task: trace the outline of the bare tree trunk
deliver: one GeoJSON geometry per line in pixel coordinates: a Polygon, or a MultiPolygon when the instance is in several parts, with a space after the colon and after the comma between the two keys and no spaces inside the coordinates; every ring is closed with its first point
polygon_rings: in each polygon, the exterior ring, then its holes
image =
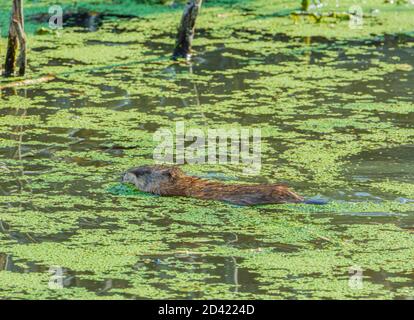
{"type": "Polygon", "coordinates": [[[186,5],[182,17],[180,25],[178,32],[176,43],[173,55],[173,59],[184,58],[188,60],[191,58],[191,49],[195,31],[195,25],[198,14],[202,4],[202,0],[190,0],[186,5]]]}
{"type": "Polygon", "coordinates": [[[5,76],[13,76],[15,72],[17,56],[17,50],[20,46],[20,52],[18,58],[19,75],[24,76],[26,68],[26,37],[24,31],[23,0],[13,0],[13,4],[10,24],[9,31],[8,45],[6,57],[5,70],[5,76]]]}
{"type": "Polygon", "coordinates": [[[16,29],[19,41],[20,47],[20,52],[18,60],[19,72],[20,77],[25,75],[25,74],[27,62],[26,49],[26,36],[24,30],[24,23],[23,2],[25,0],[17,0],[18,4],[19,23],[16,25],[16,29]]]}

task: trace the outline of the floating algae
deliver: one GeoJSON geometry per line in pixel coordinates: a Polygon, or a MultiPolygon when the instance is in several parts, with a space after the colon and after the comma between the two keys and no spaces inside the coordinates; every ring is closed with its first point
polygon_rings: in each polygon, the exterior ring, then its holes
{"type": "MultiPolygon", "coordinates": [[[[41,85],[2,91],[0,107],[0,280],[3,298],[201,298],[279,299],[284,298],[409,298],[413,296],[413,225],[414,204],[397,198],[413,199],[412,150],[414,142],[411,69],[414,48],[410,37],[374,37],[370,35],[412,30],[412,8],[398,12],[390,5],[367,1],[363,9],[379,8],[381,13],[376,19],[367,18],[363,29],[352,31],[345,21],[332,25],[307,21],[295,25],[288,14],[299,6],[297,2],[260,1],[213,1],[204,8],[199,20],[200,35],[194,43],[196,53],[192,68],[156,59],[171,55],[170,46],[181,11],[167,7],[140,6],[128,11],[141,12],[144,19],[105,22],[93,33],[66,28],[57,34],[29,35],[32,75],[56,74],[58,79],[41,85]],[[214,172],[238,182],[287,182],[299,193],[311,198],[319,194],[330,199],[328,205],[275,205],[247,208],[198,199],[156,197],[119,183],[120,175],[131,167],[153,163],[153,133],[160,128],[173,128],[176,121],[186,121],[187,127],[210,128],[256,127],[262,129],[262,170],[259,176],[243,176],[242,166],[222,165],[185,165],[184,170],[202,177],[214,172]],[[362,269],[362,290],[355,290],[348,285],[351,268],[362,269]],[[56,268],[61,268],[65,279],[60,289],[54,289],[56,268]],[[357,192],[376,196],[364,198],[356,196],[357,192]],[[11,267],[9,256],[18,267],[11,267]]],[[[28,14],[43,11],[49,2],[41,0],[28,9],[28,14]]],[[[83,6],[99,11],[104,5],[94,1],[83,6]]],[[[341,1],[342,11],[353,1],[341,1]]]]}

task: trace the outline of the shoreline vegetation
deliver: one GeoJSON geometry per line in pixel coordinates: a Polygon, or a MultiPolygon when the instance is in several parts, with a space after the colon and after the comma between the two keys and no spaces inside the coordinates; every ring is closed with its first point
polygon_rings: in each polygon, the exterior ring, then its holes
{"type": "MultiPolygon", "coordinates": [[[[315,15],[328,16],[325,22],[323,18],[319,23],[312,20],[304,19],[300,22],[290,16],[300,13],[302,9],[298,0],[281,1],[271,0],[240,0],[214,0],[203,3],[202,14],[198,23],[200,28],[205,29],[209,27],[213,30],[221,28],[236,27],[240,29],[252,29],[256,32],[277,33],[283,33],[289,36],[321,36],[329,38],[344,39],[366,38],[374,35],[393,34],[403,34],[412,35],[414,31],[414,22],[412,18],[414,14],[414,5],[408,1],[395,3],[370,0],[365,1],[360,7],[364,16],[369,18],[360,29],[343,28],[348,25],[347,19],[338,19],[334,18],[335,13],[339,16],[349,14],[355,6],[354,1],[350,0],[337,1],[340,6],[336,6],[334,1],[328,1],[324,6],[316,8],[310,8],[306,15],[315,15]]],[[[74,5],[72,0],[62,0],[58,2],[63,8],[64,15],[69,19],[71,15],[78,15],[86,12],[105,15],[110,18],[124,18],[129,19],[133,17],[149,19],[160,17],[166,19],[162,26],[166,32],[176,29],[183,9],[183,2],[179,1],[173,5],[167,1],[165,5],[157,4],[143,4],[138,0],[121,0],[115,2],[108,0],[85,0],[74,5]],[[167,23],[171,21],[175,23],[167,23]]],[[[26,32],[32,35],[41,28],[48,28],[49,7],[57,4],[50,0],[39,0],[34,3],[30,2],[25,3],[26,32]]],[[[1,17],[0,24],[3,37],[7,35],[9,22],[10,6],[9,2],[3,1],[0,7],[1,17]]]]}

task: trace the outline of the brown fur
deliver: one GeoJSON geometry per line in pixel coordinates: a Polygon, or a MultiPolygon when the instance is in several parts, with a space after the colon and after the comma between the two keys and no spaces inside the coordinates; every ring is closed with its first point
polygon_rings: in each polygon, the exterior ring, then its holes
{"type": "Polygon", "coordinates": [[[139,190],[163,196],[180,196],[211,200],[217,200],[224,201],[239,205],[277,204],[286,203],[299,203],[305,201],[302,197],[298,195],[285,186],[276,184],[258,184],[254,185],[244,184],[227,184],[217,181],[212,181],[186,175],[182,170],[177,167],[159,166],[145,166],[132,169],[125,173],[121,182],[131,183],[135,185],[139,190]]]}

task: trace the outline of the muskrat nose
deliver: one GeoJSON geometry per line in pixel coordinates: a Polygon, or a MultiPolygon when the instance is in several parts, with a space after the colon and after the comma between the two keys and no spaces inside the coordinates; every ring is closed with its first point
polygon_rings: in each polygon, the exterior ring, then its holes
{"type": "Polygon", "coordinates": [[[123,183],[125,182],[125,175],[127,174],[123,173],[125,174],[122,174],[120,178],[120,182],[123,183]]]}

